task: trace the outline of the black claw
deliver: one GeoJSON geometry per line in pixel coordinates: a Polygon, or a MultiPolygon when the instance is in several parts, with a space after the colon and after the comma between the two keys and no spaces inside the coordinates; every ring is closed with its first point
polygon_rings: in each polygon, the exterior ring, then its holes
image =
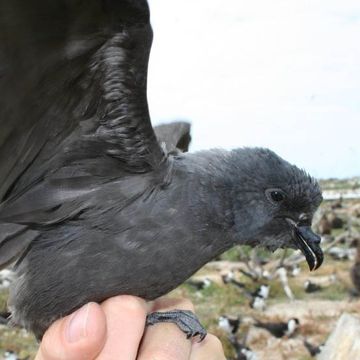
{"type": "Polygon", "coordinates": [[[207,333],[205,329],[201,324],[195,314],[190,311],[180,310],[174,310],[167,312],[156,312],[152,313],[147,316],[146,325],[153,325],[157,323],[166,322],[171,322],[176,324],[186,335],[187,339],[193,338],[199,335],[199,342],[203,340],[206,337],[207,333]]]}

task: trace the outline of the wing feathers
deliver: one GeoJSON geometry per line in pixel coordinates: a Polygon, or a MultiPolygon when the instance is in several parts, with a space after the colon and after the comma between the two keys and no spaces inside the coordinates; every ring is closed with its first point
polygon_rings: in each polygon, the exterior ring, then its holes
{"type": "Polygon", "coordinates": [[[150,122],[146,96],[147,56],[145,56],[139,44],[151,42],[151,27],[146,31],[135,29],[131,37],[127,31],[116,35],[106,43],[96,56],[92,68],[95,73],[94,77],[99,79],[99,88],[101,88],[102,96],[97,111],[100,121],[100,125],[96,131],[96,137],[109,144],[106,153],[119,159],[136,172],[145,172],[154,169],[162,160],[164,155],[158,144],[150,122]]]}
{"type": "MultiPolygon", "coordinates": [[[[94,168],[104,169],[103,178],[109,175],[101,164],[107,156],[118,160],[119,177],[125,172],[148,172],[156,169],[163,161],[165,156],[157,141],[151,125],[146,97],[147,67],[152,38],[147,0],[55,0],[51,1],[29,0],[25,2],[18,0],[0,0],[0,32],[6,41],[0,43],[0,60],[5,62],[0,68],[0,87],[6,94],[6,110],[0,108],[0,128],[4,128],[6,137],[0,136],[0,154],[6,154],[6,158],[0,158],[0,199],[4,193],[11,196],[25,189],[48,174],[63,167],[81,163],[83,173],[90,175],[94,168]],[[28,152],[22,150],[21,158],[26,158],[26,162],[19,162],[19,157],[11,157],[12,149],[33,130],[32,144],[25,143],[27,147],[41,150],[28,152]],[[46,144],[40,148],[35,144],[46,144]],[[90,163],[90,169],[85,168],[90,163]]],[[[109,172],[114,173],[113,167],[109,172]]]]}
{"type": "MultiPolygon", "coordinates": [[[[0,0],[0,90],[4,94],[0,98],[0,267],[9,263],[25,252],[31,242],[39,234],[24,225],[50,226],[78,215],[88,204],[89,198],[100,203],[103,199],[85,194],[96,185],[103,186],[132,173],[142,173],[156,171],[161,164],[161,174],[167,174],[167,164],[164,153],[158,143],[150,121],[146,93],[148,59],[152,40],[152,32],[149,20],[149,8],[146,0],[0,0]],[[65,180],[74,178],[74,184],[62,184],[65,188],[50,181],[58,176],[65,180]]],[[[132,183],[132,191],[142,194],[149,186],[149,180],[163,182],[162,177],[149,175],[138,188],[132,183]]],[[[120,203],[125,205],[131,191],[127,191],[121,198],[120,203]]]]}
{"type": "Polygon", "coordinates": [[[24,253],[29,245],[38,235],[38,231],[29,230],[25,225],[9,224],[0,224],[0,269],[7,266],[11,263],[23,253],[24,253]]]}

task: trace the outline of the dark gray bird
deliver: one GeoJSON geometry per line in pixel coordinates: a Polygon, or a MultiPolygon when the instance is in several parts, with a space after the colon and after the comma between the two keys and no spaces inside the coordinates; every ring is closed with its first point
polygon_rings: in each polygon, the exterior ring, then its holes
{"type": "MultiPolygon", "coordinates": [[[[182,283],[207,262],[236,244],[259,245],[272,250],[282,247],[299,248],[304,254],[311,270],[319,268],[323,260],[319,237],[311,231],[311,220],[322,199],[318,182],[268,149],[247,148],[230,151],[216,150],[174,155],[165,151],[158,141],[151,125],[146,96],[147,68],[152,38],[148,5],[145,0],[0,0],[0,254],[0,267],[15,262],[15,284],[11,287],[9,303],[13,322],[33,331],[39,339],[54,320],[70,313],[89,301],[100,302],[109,297],[121,294],[129,294],[152,300],[167,293],[182,283]]],[[[176,321],[189,336],[206,334],[192,314],[175,312],[149,315],[148,324],[164,321],[176,321]]]]}
{"type": "Polygon", "coordinates": [[[256,321],[255,326],[266,330],[274,336],[278,338],[285,337],[283,336],[291,337],[296,331],[299,327],[300,323],[298,319],[296,318],[292,318],[285,322],[269,322],[267,323],[259,321],[256,321]]]}

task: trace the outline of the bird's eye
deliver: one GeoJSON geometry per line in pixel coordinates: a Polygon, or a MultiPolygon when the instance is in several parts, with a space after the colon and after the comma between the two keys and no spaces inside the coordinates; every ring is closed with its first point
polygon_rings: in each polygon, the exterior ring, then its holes
{"type": "Polygon", "coordinates": [[[283,193],[282,193],[278,191],[272,191],[270,194],[271,197],[273,201],[278,202],[282,202],[280,201],[284,200],[284,196],[283,193]]]}
{"type": "Polygon", "coordinates": [[[284,192],[280,189],[269,189],[267,190],[266,191],[266,195],[269,200],[274,203],[278,203],[282,202],[285,198],[286,196],[284,192]]]}

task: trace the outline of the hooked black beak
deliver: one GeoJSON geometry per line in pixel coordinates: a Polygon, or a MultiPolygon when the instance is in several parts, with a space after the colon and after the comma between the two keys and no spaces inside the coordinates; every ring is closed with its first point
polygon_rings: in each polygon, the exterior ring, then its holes
{"type": "Polygon", "coordinates": [[[289,219],[294,231],[294,241],[296,245],[301,251],[304,255],[307,261],[310,271],[318,269],[321,265],[323,261],[324,257],[323,252],[320,246],[321,238],[316,234],[312,230],[310,226],[302,226],[295,224],[295,222],[289,219]]]}

